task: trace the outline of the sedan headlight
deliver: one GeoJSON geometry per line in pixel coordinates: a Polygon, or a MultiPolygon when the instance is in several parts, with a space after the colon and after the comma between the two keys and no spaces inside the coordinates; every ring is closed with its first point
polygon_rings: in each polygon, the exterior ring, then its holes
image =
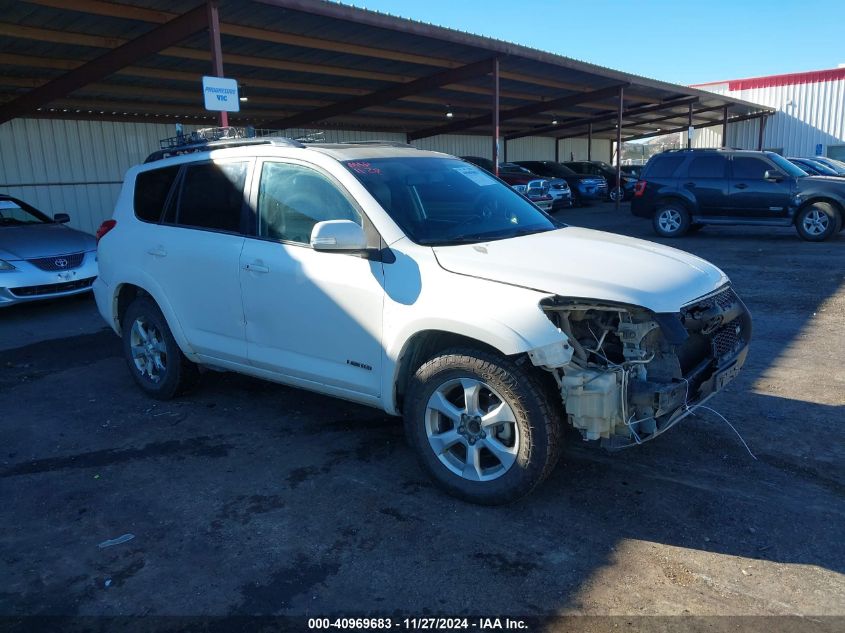
{"type": "Polygon", "coordinates": [[[0,272],[7,272],[12,271],[17,269],[13,266],[13,265],[8,262],[4,260],[0,260],[0,272]]]}

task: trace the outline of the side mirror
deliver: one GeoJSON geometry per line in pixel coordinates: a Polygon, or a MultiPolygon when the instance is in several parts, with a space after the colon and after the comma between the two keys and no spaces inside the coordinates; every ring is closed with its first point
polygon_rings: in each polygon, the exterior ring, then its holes
{"type": "Polygon", "coordinates": [[[782,181],[784,178],[784,174],[778,170],[766,170],[763,176],[764,180],[778,182],[782,181]]]}
{"type": "Polygon", "coordinates": [[[54,216],[54,221],[58,223],[64,224],[70,222],[70,216],[66,213],[55,213],[54,216]]]}
{"type": "Polygon", "coordinates": [[[310,239],[310,244],[314,250],[353,253],[359,253],[367,250],[367,239],[361,226],[351,220],[331,220],[319,222],[313,227],[310,239]]]}

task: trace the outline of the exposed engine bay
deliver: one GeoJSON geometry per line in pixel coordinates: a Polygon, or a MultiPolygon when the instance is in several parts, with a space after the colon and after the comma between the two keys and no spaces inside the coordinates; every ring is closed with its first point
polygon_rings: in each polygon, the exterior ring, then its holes
{"type": "Polygon", "coordinates": [[[572,348],[571,361],[551,370],[559,386],[568,420],[588,440],[599,440],[612,449],[647,441],[665,431],[691,412],[692,408],[720,390],[735,377],[745,360],[751,333],[751,318],[745,306],[728,285],[689,304],[678,313],[655,313],[637,306],[594,304],[585,300],[556,297],[543,302],[541,306],[549,318],[567,337],[572,348]]]}

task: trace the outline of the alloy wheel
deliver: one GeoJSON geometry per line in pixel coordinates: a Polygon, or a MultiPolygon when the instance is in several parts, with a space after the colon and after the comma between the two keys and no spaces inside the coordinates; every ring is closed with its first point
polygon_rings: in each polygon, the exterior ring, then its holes
{"type": "Polygon", "coordinates": [[[829,227],[830,219],[827,214],[817,208],[813,208],[803,217],[802,224],[804,229],[808,234],[816,236],[825,234],[829,227]]]}
{"type": "Polygon", "coordinates": [[[668,208],[670,209],[664,209],[660,214],[658,218],[658,223],[661,229],[662,230],[667,233],[673,233],[679,230],[683,221],[680,213],[675,209],[668,208]]]}
{"type": "Polygon", "coordinates": [[[467,480],[476,481],[490,481],[503,476],[515,463],[520,444],[520,435],[514,412],[501,395],[485,382],[471,378],[461,378],[447,381],[437,388],[428,400],[425,416],[425,428],[430,447],[443,465],[452,472],[467,480]]]}
{"type": "Polygon", "coordinates": [[[132,358],[136,369],[144,377],[155,383],[160,382],[165,376],[167,369],[167,355],[166,346],[162,335],[156,326],[140,315],[133,323],[130,330],[130,346],[132,358]]]}

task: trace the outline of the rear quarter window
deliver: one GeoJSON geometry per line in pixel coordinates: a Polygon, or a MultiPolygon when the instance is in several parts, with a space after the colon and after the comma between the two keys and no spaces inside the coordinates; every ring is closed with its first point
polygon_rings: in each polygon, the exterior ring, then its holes
{"type": "Polygon", "coordinates": [[[678,167],[686,160],[684,155],[673,154],[673,155],[658,156],[651,159],[642,173],[642,178],[667,178],[673,176],[678,167]]]}
{"type": "Polygon", "coordinates": [[[174,181],[179,171],[179,165],[141,172],[136,177],[134,195],[134,211],[137,218],[145,222],[157,223],[160,219],[174,181]]]}

